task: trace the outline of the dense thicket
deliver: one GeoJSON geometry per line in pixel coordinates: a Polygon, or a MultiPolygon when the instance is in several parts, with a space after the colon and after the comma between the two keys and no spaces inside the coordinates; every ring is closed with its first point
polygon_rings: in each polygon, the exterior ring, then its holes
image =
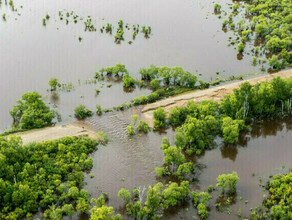
{"type": "Polygon", "coordinates": [[[82,189],[83,185],[84,171],[92,169],[92,160],[87,155],[97,149],[97,142],[91,139],[83,137],[82,138],[70,137],[63,138],[55,141],[48,141],[41,143],[32,143],[28,145],[23,145],[21,141],[20,137],[0,137],[0,219],[19,219],[26,216],[29,219],[40,207],[46,211],[44,213],[47,218],[54,219],[60,219],[64,215],[72,216],[76,210],[80,212],[85,212],[90,208],[88,192],[82,189]],[[60,216],[58,218],[54,218],[54,215],[60,216]]]}
{"type": "Polygon", "coordinates": [[[275,175],[271,181],[267,183],[266,188],[269,192],[269,197],[264,196],[263,207],[255,209],[257,210],[251,213],[251,219],[255,220],[256,219],[292,219],[292,209],[291,205],[292,201],[292,193],[291,189],[292,177],[292,173],[290,172],[285,175],[279,174],[280,175],[275,175]]]}
{"type": "Polygon", "coordinates": [[[53,120],[55,116],[53,112],[50,109],[42,100],[42,96],[40,95],[36,92],[31,92],[33,93],[26,93],[22,95],[22,99],[17,102],[19,103],[15,106],[13,108],[10,112],[14,122],[14,127],[17,129],[27,129],[38,128],[46,126],[51,125],[53,120]]]}
{"type": "MultiPolygon", "coordinates": [[[[260,44],[263,52],[267,54],[270,58],[269,63],[272,68],[279,69],[292,64],[292,51],[291,53],[292,45],[292,2],[289,0],[253,0],[245,4],[245,16],[235,25],[233,22],[233,17],[237,15],[239,6],[238,1],[234,2],[233,11],[229,16],[229,21],[225,20],[222,27],[227,28],[229,23],[231,29],[238,32],[241,37],[241,41],[238,46],[239,53],[244,50],[244,45],[247,40],[251,39],[251,34],[255,33],[257,38],[253,38],[255,44],[260,44]]],[[[259,48],[253,49],[256,57],[259,52],[259,48]]]]}

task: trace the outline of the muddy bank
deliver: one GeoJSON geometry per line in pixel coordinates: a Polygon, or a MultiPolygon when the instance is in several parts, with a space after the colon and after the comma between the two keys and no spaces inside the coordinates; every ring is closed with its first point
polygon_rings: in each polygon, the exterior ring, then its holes
{"type": "Polygon", "coordinates": [[[146,121],[151,125],[153,124],[153,120],[152,116],[153,110],[155,110],[159,107],[163,107],[166,111],[170,111],[173,107],[186,105],[187,102],[192,100],[198,102],[205,100],[219,101],[228,94],[232,93],[235,88],[240,88],[241,84],[245,82],[249,82],[252,86],[259,82],[266,82],[270,81],[274,78],[279,76],[283,78],[288,78],[292,77],[292,69],[282,71],[274,74],[266,75],[241,81],[228,84],[222,85],[203,90],[196,90],[192,91],[172,97],[167,98],[150,104],[145,105],[142,110],[143,115],[146,121]]]}
{"type": "Polygon", "coordinates": [[[43,128],[39,129],[34,129],[29,131],[17,133],[13,134],[22,138],[24,144],[26,144],[32,142],[42,142],[48,140],[55,140],[63,137],[70,136],[76,136],[78,137],[83,136],[87,136],[91,138],[96,138],[96,132],[89,127],[89,126],[82,122],[76,122],[69,124],[65,125],[61,125],[43,128]]]}

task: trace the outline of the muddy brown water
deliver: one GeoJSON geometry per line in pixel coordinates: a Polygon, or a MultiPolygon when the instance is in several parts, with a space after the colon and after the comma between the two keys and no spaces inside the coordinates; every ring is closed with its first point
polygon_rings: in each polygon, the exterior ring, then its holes
{"type": "MultiPolygon", "coordinates": [[[[6,13],[7,22],[0,21],[0,96],[1,100],[0,117],[0,131],[11,126],[9,111],[23,93],[36,90],[44,96],[44,100],[61,113],[64,123],[74,121],[73,108],[81,103],[94,110],[97,103],[104,108],[110,108],[121,104],[143,94],[150,94],[150,90],[137,88],[132,92],[125,92],[120,83],[108,82],[85,84],[83,80],[94,77],[94,72],[103,67],[112,66],[119,62],[125,64],[131,74],[136,77],[140,68],[156,65],[179,66],[195,74],[203,74],[199,78],[205,80],[215,79],[218,71],[221,78],[260,71],[260,66],[251,66],[252,55],[244,54],[244,59],[238,61],[236,49],[227,46],[229,37],[233,36],[232,32],[224,33],[221,29],[222,20],[212,14],[214,4],[210,1],[174,0],[170,2],[166,0],[155,1],[131,0],[123,1],[119,0],[83,1],[72,0],[56,1],[36,0],[26,1],[13,1],[21,15],[13,14],[3,3],[0,9],[0,14],[6,13]],[[98,32],[92,33],[84,32],[82,22],[67,25],[59,21],[58,10],[74,11],[84,17],[91,15],[98,29],[108,22],[115,24],[121,19],[130,24],[151,25],[153,34],[146,40],[140,34],[130,46],[126,41],[119,45],[114,44],[113,37],[98,32]],[[48,92],[48,80],[55,76],[65,83],[72,82],[75,88],[70,92],[59,91],[57,95],[48,92]],[[51,17],[46,26],[42,27],[42,18],[48,13],[51,17]],[[102,91],[98,95],[94,94],[96,88],[102,91]],[[80,42],[77,40],[79,35],[84,39],[80,42]],[[112,84],[111,89],[106,86],[112,84]],[[80,86],[78,80],[82,81],[80,86]]],[[[236,219],[236,211],[241,207],[243,215],[248,215],[250,208],[261,204],[263,191],[259,186],[259,177],[267,178],[271,174],[286,171],[291,164],[291,120],[282,120],[267,121],[262,125],[255,126],[252,132],[244,136],[237,146],[223,146],[220,139],[216,140],[219,145],[215,150],[205,152],[200,158],[194,158],[197,164],[199,181],[191,184],[191,188],[203,190],[211,184],[215,185],[217,175],[235,170],[241,176],[237,189],[238,195],[244,199],[231,206],[233,214],[219,213],[214,207],[214,202],[219,194],[215,191],[211,209],[210,219],[236,219]],[[246,205],[245,200],[249,201],[246,205]]],[[[100,117],[95,116],[84,121],[96,131],[101,130],[109,134],[111,140],[107,147],[100,147],[93,155],[94,166],[91,172],[95,178],[91,178],[86,174],[85,187],[93,197],[98,197],[103,192],[108,192],[110,199],[109,203],[118,211],[125,212],[117,195],[118,190],[123,187],[131,189],[135,187],[153,185],[162,180],[156,178],[154,168],[163,165],[163,155],[159,148],[162,137],[169,136],[173,141],[174,131],[170,128],[164,133],[149,132],[147,135],[128,137],[126,133],[126,127],[130,122],[130,114],[140,113],[140,108],[134,108],[128,111],[108,113],[100,117]]],[[[166,213],[164,219],[189,219],[198,218],[197,213],[190,202],[182,208],[173,208],[166,213]]],[[[75,216],[75,219],[88,219],[88,216],[75,216]]],[[[229,3],[229,0],[222,0],[218,3],[229,3]]]]}
{"type": "MultiPolygon", "coordinates": [[[[210,219],[238,219],[237,213],[240,208],[242,211],[242,216],[248,217],[251,208],[261,205],[263,199],[263,195],[268,193],[260,186],[260,182],[264,184],[269,180],[269,176],[274,174],[283,173],[292,168],[291,160],[292,122],[291,118],[285,118],[274,120],[265,120],[263,124],[258,124],[253,126],[251,132],[242,135],[237,145],[225,145],[220,138],[216,139],[216,148],[212,150],[207,151],[202,155],[193,159],[197,167],[197,181],[192,182],[190,186],[192,190],[206,190],[209,185],[215,186],[217,176],[223,173],[237,172],[240,178],[237,187],[237,194],[233,198],[233,203],[230,207],[231,214],[227,214],[227,209],[223,212],[219,212],[215,207],[215,203],[218,199],[220,193],[217,191],[212,193],[213,198],[210,204],[210,219]],[[248,201],[247,205],[244,201],[248,201]]],[[[123,217],[127,218],[125,214],[123,203],[117,196],[118,191],[122,188],[133,189],[136,187],[153,185],[160,181],[167,183],[164,179],[157,178],[155,174],[155,167],[163,166],[163,155],[160,149],[161,139],[166,136],[172,141],[174,140],[174,131],[170,128],[163,133],[150,132],[146,135],[128,137],[126,130],[126,126],[130,124],[129,116],[134,113],[139,113],[139,109],[133,109],[130,111],[111,113],[104,117],[93,117],[85,122],[95,130],[102,130],[109,134],[110,142],[106,147],[99,147],[98,151],[92,154],[94,161],[93,169],[89,172],[95,176],[91,179],[87,173],[85,180],[86,183],[85,188],[90,192],[92,197],[98,197],[104,192],[108,193],[110,199],[108,204],[114,207],[116,211],[123,213],[123,217]]],[[[196,211],[193,207],[191,202],[187,202],[184,206],[175,207],[167,211],[162,219],[188,219],[199,218],[196,211]]],[[[79,216],[75,219],[86,219],[88,216],[79,216]]],[[[223,197],[226,201],[227,196],[223,197]]]]}

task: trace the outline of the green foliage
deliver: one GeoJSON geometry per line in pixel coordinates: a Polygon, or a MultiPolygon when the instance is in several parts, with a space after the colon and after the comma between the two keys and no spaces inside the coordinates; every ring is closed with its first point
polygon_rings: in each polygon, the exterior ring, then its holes
{"type": "Polygon", "coordinates": [[[166,125],[166,114],[167,114],[165,110],[163,108],[159,107],[157,110],[153,111],[154,124],[154,128],[157,129],[164,128],[166,125]]]}
{"type": "Polygon", "coordinates": [[[165,86],[171,86],[169,85],[176,86],[192,88],[195,88],[195,85],[197,81],[197,76],[192,74],[189,72],[185,71],[180,67],[173,67],[173,68],[165,66],[161,67],[152,66],[149,68],[145,68],[140,70],[141,78],[143,80],[152,81],[154,82],[151,84],[155,83],[154,87],[158,85],[159,81],[155,81],[152,80],[156,79],[160,79],[163,81],[165,86]]]}
{"type": "Polygon", "coordinates": [[[180,164],[177,170],[176,174],[180,179],[184,179],[186,175],[187,175],[194,171],[195,167],[196,166],[192,163],[194,162],[185,162],[187,163],[180,164]]]}
{"type": "Polygon", "coordinates": [[[259,42],[265,53],[270,56],[276,56],[280,60],[281,58],[284,62],[277,61],[274,57],[275,63],[272,63],[271,67],[277,69],[281,69],[287,66],[291,66],[292,60],[283,58],[280,53],[287,51],[291,52],[292,46],[292,40],[291,31],[292,21],[291,23],[292,6],[291,1],[285,0],[281,1],[267,0],[266,1],[260,0],[253,1],[246,3],[247,2],[242,0],[234,2],[233,8],[233,12],[229,14],[230,23],[235,15],[237,20],[241,19],[237,26],[231,24],[231,29],[241,37],[241,42],[238,46],[238,51],[243,53],[244,47],[243,42],[245,42],[254,31],[256,34],[256,38],[250,39],[254,42],[259,42]],[[245,7],[245,13],[237,13],[239,8],[239,2],[244,2],[243,7],[245,7]]]}
{"type": "Polygon", "coordinates": [[[269,196],[264,197],[263,206],[254,210],[257,210],[251,213],[251,219],[291,219],[291,215],[292,211],[291,206],[291,199],[292,193],[291,189],[292,173],[288,172],[287,174],[280,174],[273,176],[272,180],[266,184],[265,188],[269,191],[269,196]]]}
{"type": "Polygon", "coordinates": [[[221,8],[221,5],[217,3],[214,5],[214,11],[216,12],[220,12],[221,8]]]}
{"type": "Polygon", "coordinates": [[[15,128],[25,129],[40,128],[46,126],[51,125],[54,118],[54,114],[45,103],[40,99],[43,97],[36,92],[31,92],[33,93],[26,93],[22,95],[22,100],[19,100],[17,105],[13,107],[11,111],[10,110],[10,115],[12,116],[14,123],[15,128]]]}
{"type": "Polygon", "coordinates": [[[159,88],[160,84],[158,79],[155,79],[151,80],[150,84],[152,89],[155,90],[159,88]]]}
{"type": "Polygon", "coordinates": [[[99,144],[106,145],[107,144],[109,140],[108,135],[103,132],[104,131],[99,131],[97,134],[97,141],[99,144]]]}
{"type": "Polygon", "coordinates": [[[131,126],[127,126],[126,129],[129,136],[135,135],[135,131],[133,127],[131,126]]]}
{"type": "Polygon", "coordinates": [[[230,174],[223,174],[218,176],[217,178],[217,182],[216,186],[221,188],[222,193],[224,194],[225,192],[226,187],[228,186],[231,194],[234,194],[236,191],[236,183],[237,183],[239,179],[238,174],[234,171],[230,174]]]}
{"type": "Polygon", "coordinates": [[[127,126],[127,129],[126,127],[129,136],[137,134],[136,133],[136,131],[141,132],[147,133],[147,132],[151,130],[151,129],[148,124],[144,121],[140,120],[138,122],[138,115],[133,115],[131,116],[132,122],[131,120],[131,125],[127,126]]]}
{"type": "Polygon", "coordinates": [[[168,121],[170,125],[174,126],[178,126],[183,124],[184,123],[189,112],[188,113],[188,108],[184,106],[180,107],[176,107],[172,108],[170,113],[169,115],[169,119],[168,121]]]}
{"type": "Polygon", "coordinates": [[[114,212],[113,207],[109,207],[104,205],[100,207],[95,206],[90,210],[91,216],[90,215],[90,220],[122,220],[122,218],[120,214],[114,215],[114,212]]]}
{"type": "Polygon", "coordinates": [[[233,120],[233,119],[229,117],[225,117],[222,119],[222,123],[221,127],[223,135],[223,138],[226,143],[233,143],[231,144],[238,142],[239,133],[245,128],[243,120],[233,120]]]}
{"type": "Polygon", "coordinates": [[[241,41],[238,45],[238,52],[241,52],[239,53],[243,52],[245,47],[243,43],[241,41]]]}
{"type": "Polygon", "coordinates": [[[207,218],[209,215],[209,213],[206,206],[204,204],[200,203],[197,207],[198,208],[198,212],[199,216],[203,219],[207,218]]]}
{"type": "Polygon", "coordinates": [[[137,131],[143,131],[141,132],[147,133],[151,128],[149,126],[145,121],[139,120],[137,127],[137,131]]]}
{"type": "Polygon", "coordinates": [[[80,105],[76,107],[75,106],[74,113],[75,111],[75,115],[78,119],[82,119],[92,116],[93,114],[91,110],[87,109],[85,105],[80,105]]]}
{"type": "Polygon", "coordinates": [[[116,64],[116,65],[112,67],[108,67],[100,69],[99,73],[96,73],[96,78],[103,78],[103,76],[104,72],[107,76],[115,75],[114,76],[118,77],[123,75],[129,72],[127,70],[125,66],[126,65],[123,65],[119,63],[116,64]]]}
{"type": "Polygon", "coordinates": [[[97,149],[97,142],[91,139],[87,138],[66,137],[55,141],[48,141],[41,143],[33,143],[23,146],[19,137],[9,137],[11,138],[0,137],[0,158],[1,163],[0,174],[0,219],[21,219],[28,213],[33,213],[37,212],[40,205],[45,211],[45,215],[53,219],[59,219],[64,215],[73,216],[74,210],[73,205],[77,204],[76,208],[85,211],[84,207],[88,204],[88,193],[82,189],[84,175],[84,171],[91,169],[92,165],[92,160],[87,155],[97,149]],[[66,182],[67,186],[61,183],[66,182]]]}
{"type": "Polygon", "coordinates": [[[131,192],[130,194],[129,190],[127,190],[124,188],[122,188],[118,193],[118,197],[119,197],[124,201],[127,203],[130,201],[131,197],[131,192]]]}
{"type": "Polygon", "coordinates": [[[128,74],[124,74],[126,75],[123,75],[123,83],[124,87],[128,88],[130,87],[134,87],[136,82],[136,80],[128,74]]]}
{"type": "Polygon", "coordinates": [[[173,206],[177,205],[179,201],[183,201],[189,197],[190,193],[189,186],[189,182],[187,181],[182,181],[179,187],[177,183],[171,183],[167,188],[163,190],[162,195],[164,202],[163,200],[162,207],[163,209],[167,209],[171,206],[173,206]]]}
{"type": "Polygon", "coordinates": [[[51,90],[56,90],[57,86],[59,85],[58,80],[57,78],[52,78],[48,81],[50,82],[48,83],[51,88],[51,90]]]}
{"type": "Polygon", "coordinates": [[[100,105],[96,105],[96,114],[98,115],[102,115],[102,109],[100,105]]]}
{"type": "Polygon", "coordinates": [[[281,63],[276,55],[273,55],[269,60],[269,64],[273,69],[280,70],[282,67],[282,63],[281,63]]]}

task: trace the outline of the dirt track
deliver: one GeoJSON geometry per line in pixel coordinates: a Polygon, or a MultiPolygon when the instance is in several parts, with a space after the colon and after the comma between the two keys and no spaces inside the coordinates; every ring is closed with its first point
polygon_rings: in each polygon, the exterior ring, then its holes
{"type": "Polygon", "coordinates": [[[237,82],[221,85],[207,89],[203,90],[196,90],[192,91],[172,97],[167,98],[150,104],[145,105],[142,110],[143,115],[145,119],[149,125],[153,126],[153,117],[152,119],[153,110],[156,110],[159,106],[169,112],[173,107],[186,105],[187,102],[191,100],[198,102],[205,100],[210,100],[219,101],[226,95],[232,93],[235,88],[239,88],[243,82],[250,82],[251,86],[259,82],[265,82],[270,81],[274,78],[279,76],[283,78],[288,78],[292,77],[292,69],[282,71],[274,74],[266,75],[237,82]]]}
{"type": "Polygon", "coordinates": [[[81,122],[74,122],[74,123],[63,125],[48,127],[40,129],[36,129],[24,132],[18,133],[13,134],[19,136],[22,138],[24,144],[26,144],[32,142],[40,142],[48,140],[55,140],[63,137],[70,136],[87,136],[92,138],[96,138],[96,133],[84,124],[81,122]]]}

